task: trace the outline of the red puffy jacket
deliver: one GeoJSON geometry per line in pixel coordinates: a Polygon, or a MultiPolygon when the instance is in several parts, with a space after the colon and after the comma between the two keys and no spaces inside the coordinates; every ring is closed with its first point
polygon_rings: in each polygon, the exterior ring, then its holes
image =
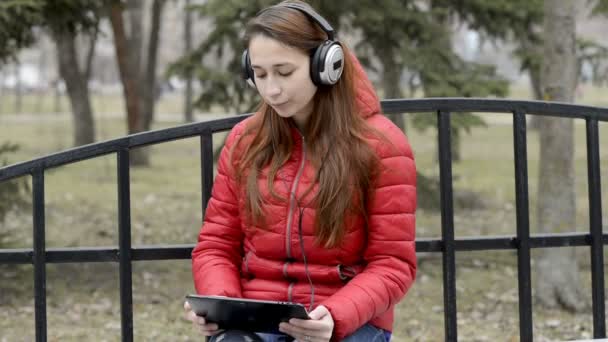
{"type": "MultiPolygon", "coordinates": [[[[369,224],[366,228],[362,217],[349,218],[347,231],[344,241],[338,248],[326,249],[315,245],[313,233],[315,207],[304,207],[302,236],[309,274],[314,285],[314,305],[324,305],[331,312],[335,325],[332,340],[341,340],[368,322],[382,329],[392,331],[395,304],[403,297],[414,281],[416,270],[415,242],[416,174],[412,151],[402,131],[380,113],[380,104],[369,80],[357,61],[356,66],[356,87],[358,108],[368,124],[384,134],[391,144],[376,139],[368,141],[382,161],[381,171],[368,206],[369,224]]],[[[193,274],[196,290],[200,294],[296,302],[309,306],[311,301],[311,289],[306,275],[298,230],[299,209],[301,203],[309,203],[312,193],[304,199],[281,202],[269,195],[265,180],[259,183],[265,203],[269,203],[266,216],[267,230],[245,229],[243,189],[236,183],[230,164],[229,151],[250,120],[246,119],[231,130],[219,160],[218,171],[197,244],[192,254],[193,274]]],[[[306,158],[306,146],[300,134],[294,128],[293,135],[295,146],[291,157],[278,174],[275,183],[276,192],[284,198],[291,198],[288,192],[294,192],[300,198],[315,178],[315,171],[306,158]]]]}

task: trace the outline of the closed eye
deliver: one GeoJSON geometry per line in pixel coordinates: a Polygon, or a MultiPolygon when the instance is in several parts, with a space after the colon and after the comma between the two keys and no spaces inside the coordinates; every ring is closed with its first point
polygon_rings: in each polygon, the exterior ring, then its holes
{"type": "MultiPolygon", "coordinates": [[[[283,77],[287,77],[293,74],[293,69],[292,71],[284,72],[277,72],[279,76],[283,77]]],[[[264,79],[266,77],[266,73],[261,74],[261,73],[259,74],[255,74],[255,78],[256,77],[259,79],[264,79]]]]}

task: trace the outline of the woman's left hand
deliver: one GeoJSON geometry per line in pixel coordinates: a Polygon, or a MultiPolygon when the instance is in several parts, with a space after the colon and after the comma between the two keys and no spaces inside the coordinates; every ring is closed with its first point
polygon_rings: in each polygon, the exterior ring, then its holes
{"type": "Polygon", "coordinates": [[[284,322],[279,325],[279,330],[295,338],[299,342],[307,342],[311,341],[318,342],[323,342],[330,341],[333,332],[334,322],[330,312],[327,308],[321,305],[317,307],[309,313],[310,320],[296,319],[290,319],[288,323],[284,322]]]}

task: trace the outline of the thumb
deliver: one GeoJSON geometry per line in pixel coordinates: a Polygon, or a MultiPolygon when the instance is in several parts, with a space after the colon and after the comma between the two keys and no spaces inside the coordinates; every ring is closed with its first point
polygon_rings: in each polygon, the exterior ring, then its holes
{"type": "Polygon", "coordinates": [[[324,306],[321,305],[317,307],[314,310],[309,313],[309,317],[313,320],[319,320],[329,314],[329,313],[328,309],[324,306]]]}

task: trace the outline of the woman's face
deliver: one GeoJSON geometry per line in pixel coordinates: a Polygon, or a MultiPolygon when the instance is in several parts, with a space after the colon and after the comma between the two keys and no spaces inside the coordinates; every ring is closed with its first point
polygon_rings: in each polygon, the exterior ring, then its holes
{"type": "Polygon", "coordinates": [[[307,122],[313,108],[313,98],[317,89],[310,77],[309,56],[296,48],[287,46],[274,39],[261,35],[257,35],[252,38],[249,44],[250,61],[255,75],[255,82],[257,89],[264,100],[270,106],[282,117],[287,118],[292,117],[299,127],[303,128],[307,122]]]}

